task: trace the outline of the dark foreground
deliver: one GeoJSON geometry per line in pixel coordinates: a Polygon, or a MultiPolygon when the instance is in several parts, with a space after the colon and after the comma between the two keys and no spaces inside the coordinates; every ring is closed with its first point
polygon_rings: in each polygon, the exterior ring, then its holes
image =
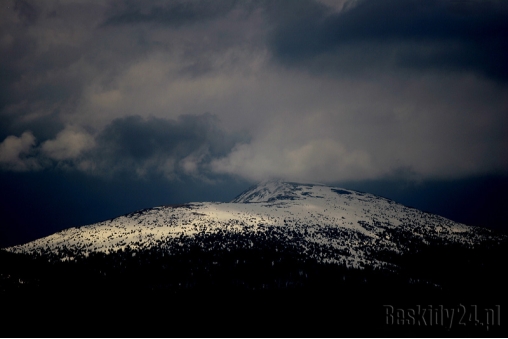
{"type": "Polygon", "coordinates": [[[1,336],[28,337],[133,337],[345,337],[399,337],[498,337],[507,335],[505,290],[508,282],[505,273],[506,244],[488,245],[471,250],[458,247],[430,247],[400,258],[389,258],[399,266],[397,271],[381,268],[353,269],[331,264],[319,264],[290,248],[263,242],[247,250],[240,246],[224,251],[191,246],[171,253],[155,249],[122,251],[109,255],[97,254],[86,257],[77,257],[73,262],[63,262],[47,254],[36,256],[16,255],[0,250],[0,280],[1,336]]]}

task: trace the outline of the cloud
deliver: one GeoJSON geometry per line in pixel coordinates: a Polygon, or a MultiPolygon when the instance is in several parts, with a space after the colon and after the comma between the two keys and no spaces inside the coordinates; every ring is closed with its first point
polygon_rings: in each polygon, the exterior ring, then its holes
{"type": "Polygon", "coordinates": [[[63,160],[74,159],[80,156],[85,151],[89,150],[94,147],[95,142],[93,136],[75,127],[69,126],[57,134],[56,139],[45,141],[41,146],[43,153],[50,158],[56,160],[63,160]]]}
{"type": "Polygon", "coordinates": [[[291,20],[280,22],[271,37],[271,48],[276,58],[284,64],[296,66],[305,65],[324,70],[337,69],[345,72],[352,67],[358,71],[367,67],[370,72],[386,63],[392,69],[402,67],[417,70],[437,69],[450,72],[469,71],[504,82],[508,80],[508,67],[504,61],[508,58],[508,44],[505,38],[508,33],[508,5],[502,1],[468,1],[460,2],[444,0],[417,1],[413,0],[365,0],[346,11],[332,12],[323,9],[313,11],[311,15],[298,16],[291,20]]]}
{"type": "MultiPolygon", "coordinates": [[[[316,85],[315,92],[294,94],[305,102],[314,97],[319,105],[308,107],[294,106],[294,110],[266,118],[265,124],[253,132],[251,143],[237,146],[229,156],[213,162],[213,168],[219,172],[233,174],[253,180],[268,176],[332,182],[347,180],[361,180],[391,177],[402,170],[412,173],[412,177],[449,179],[489,173],[502,173],[508,169],[507,136],[508,117],[501,113],[506,104],[502,94],[507,90],[470,76],[444,78],[434,74],[423,79],[415,78],[404,79],[380,77],[373,81],[343,79],[330,81],[330,88],[310,83],[305,89],[316,85]]],[[[293,82],[302,83],[301,79],[295,78],[293,82]]]]}
{"type": "Polygon", "coordinates": [[[7,137],[0,145],[0,166],[4,169],[15,171],[21,171],[36,170],[40,168],[39,164],[34,158],[30,157],[36,142],[34,135],[28,131],[23,133],[20,137],[12,136],[7,137]]]}
{"type": "Polygon", "coordinates": [[[331,8],[336,12],[340,12],[348,10],[355,6],[360,0],[316,0],[316,2],[321,3],[331,8]]]}
{"type": "Polygon", "coordinates": [[[174,1],[160,1],[152,2],[148,5],[139,3],[132,3],[126,8],[121,8],[118,12],[110,14],[103,25],[119,25],[149,23],[153,23],[177,27],[185,24],[198,23],[225,15],[234,8],[237,2],[236,0],[209,1],[205,0],[178,0],[174,1]]]}
{"type": "Polygon", "coordinates": [[[371,161],[368,154],[361,151],[348,150],[336,140],[328,139],[316,139],[307,141],[304,145],[295,147],[287,146],[282,149],[276,144],[271,148],[259,143],[238,145],[227,157],[212,161],[212,168],[217,172],[237,175],[254,181],[258,181],[268,178],[283,178],[289,180],[310,180],[326,182],[333,182],[339,178],[343,180],[354,179],[359,177],[368,178],[373,174],[371,161]]]}
{"type": "Polygon", "coordinates": [[[328,181],[374,179],[402,172],[425,178],[462,177],[474,174],[508,172],[507,131],[506,34],[507,5],[497,1],[404,1],[400,0],[316,1],[156,1],[141,4],[125,0],[47,2],[29,7],[10,1],[0,15],[0,140],[30,131],[37,141],[27,152],[12,158],[17,167],[4,161],[3,169],[28,168],[28,159],[40,167],[78,170],[92,175],[113,176],[125,172],[140,178],[158,174],[174,180],[183,177],[211,178],[221,173],[254,180],[269,175],[328,181]]]}
{"type": "Polygon", "coordinates": [[[15,2],[14,9],[18,14],[19,18],[27,24],[32,24],[36,23],[40,13],[39,12],[35,6],[29,2],[22,0],[16,0],[15,2]]]}
{"type": "Polygon", "coordinates": [[[93,163],[93,169],[100,174],[110,175],[114,173],[134,173],[140,176],[156,173],[163,174],[172,180],[183,174],[204,178],[206,174],[210,174],[208,165],[212,159],[228,154],[235,144],[241,141],[241,138],[227,133],[219,128],[217,118],[209,113],[195,116],[191,115],[180,116],[176,120],[156,118],[143,118],[139,116],[132,116],[116,119],[107,126],[96,138],[96,146],[90,154],[90,159],[93,163]]]}
{"type": "Polygon", "coordinates": [[[74,168],[83,170],[88,167],[89,160],[84,158],[84,153],[94,148],[95,144],[94,137],[79,128],[71,126],[68,126],[58,133],[55,139],[47,140],[41,143],[37,143],[35,137],[31,131],[26,131],[19,137],[12,135],[7,137],[0,145],[0,166],[3,170],[18,171],[36,171],[45,168],[57,167],[70,169],[74,168]]]}
{"type": "Polygon", "coordinates": [[[89,174],[108,177],[119,174],[137,177],[148,177],[152,175],[162,175],[171,180],[178,179],[184,175],[210,181],[215,174],[210,169],[210,161],[228,155],[236,144],[248,141],[246,136],[226,132],[219,127],[217,116],[207,113],[200,115],[183,115],[174,120],[158,118],[143,118],[139,116],[131,116],[115,119],[101,131],[94,135],[76,126],[68,126],[59,132],[54,139],[46,140],[38,145],[32,132],[24,132],[21,137],[9,136],[0,145],[0,164],[3,170],[19,171],[38,170],[44,168],[56,168],[81,171],[89,174]]]}

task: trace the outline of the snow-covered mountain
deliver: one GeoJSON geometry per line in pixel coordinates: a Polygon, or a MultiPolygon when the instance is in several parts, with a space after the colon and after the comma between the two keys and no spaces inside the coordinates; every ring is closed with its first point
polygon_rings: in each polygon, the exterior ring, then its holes
{"type": "MultiPolygon", "coordinates": [[[[203,243],[203,247],[210,246],[227,251],[233,235],[275,239],[281,243],[294,247],[298,252],[324,263],[337,263],[352,267],[372,266],[389,268],[396,265],[389,258],[412,252],[417,244],[448,243],[472,247],[495,236],[489,230],[464,225],[439,216],[404,206],[388,199],[374,195],[320,184],[304,184],[276,180],[263,182],[250,188],[228,203],[200,202],[151,208],[90,225],[68,229],[23,245],[8,248],[12,253],[49,254],[64,261],[98,252],[107,254],[128,248],[134,250],[145,250],[156,247],[171,253],[175,244],[203,237],[213,238],[225,234],[229,236],[212,245],[203,243]]],[[[254,246],[253,241],[248,241],[242,245],[246,248],[254,246]]]]}
{"type": "MultiPolygon", "coordinates": [[[[483,331],[504,329],[480,310],[494,309],[506,300],[502,298],[508,282],[504,270],[508,246],[507,237],[485,229],[468,226],[405,206],[379,196],[331,186],[280,181],[266,181],[252,187],[228,203],[200,202],[151,208],[90,225],[67,229],[44,238],[0,251],[0,304],[13,319],[2,324],[10,324],[19,334],[18,314],[31,315],[27,323],[40,325],[22,328],[28,336],[40,335],[43,324],[49,324],[45,333],[54,337],[55,329],[66,328],[52,325],[56,318],[91,336],[103,335],[104,325],[112,336],[131,336],[134,329],[137,336],[173,336],[176,327],[183,331],[180,336],[303,336],[369,336],[460,335],[485,335],[483,331]],[[414,308],[418,305],[439,305],[462,312],[461,305],[476,305],[470,310],[479,310],[478,316],[459,314],[452,329],[463,332],[449,332],[450,326],[395,326],[388,321],[385,305],[414,308]],[[52,304],[52,312],[31,312],[45,309],[52,304]],[[179,326],[190,321],[193,326],[179,326]],[[110,321],[116,315],[121,321],[110,321]],[[92,326],[101,320],[102,326],[92,326]]],[[[70,336],[64,330],[56,334],[70,336]]]]}

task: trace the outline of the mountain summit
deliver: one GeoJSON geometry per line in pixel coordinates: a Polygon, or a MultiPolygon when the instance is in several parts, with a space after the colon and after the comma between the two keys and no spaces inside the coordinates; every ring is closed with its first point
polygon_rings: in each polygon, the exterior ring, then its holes
{"type": "Polygon", "coordinates": [[[321,184],[317,184],[288,182],[281,180],[267,180],[251,187],[231,201],[233,203],[242,203],[265,202],[272,202],[276,200],[291,200],[303,198],[299,193],[301,190],[300,186],[305,186],[309,187],[314,186],[324,186],[321,184]]]}

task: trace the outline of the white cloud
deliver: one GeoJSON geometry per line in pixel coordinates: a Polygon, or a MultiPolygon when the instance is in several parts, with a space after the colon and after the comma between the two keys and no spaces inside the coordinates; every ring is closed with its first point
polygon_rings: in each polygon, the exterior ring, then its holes
{"type": "Polygon", "coordinates": [[[369,155],[361,151],[346,149],[339,141],[328,139],[311,139],[299,146],[285,145],[278,143],[272,143],[271,147],[266,145],[267,139],[256,141],[251,144],[238,145],[227,157],[213,161],[211,167],[217,173],[235,174],[248,179],[256,181],[274,177],[292,180],[300,180],[330,182],[335,181],[339,178],[344,179],[355,179],[359,177],[368,178],[380,173],[373,169],[369,155]]]}
{"type": "Polygon", "coordinates": [[[47,157],[56,160],[69,160],[77,158],[84,152],[94,147],[95,143],[93,136],[75,127],[69,126],[57,134],[54,140],[45,141],[42,145],[42,150],[47,157]]]}
{"type": "Polygon", "coordinates": [[[15,171],[26,171],[41,168],[34,158],[29,157],[29,153],[33,150],[36,140],[31,131],[25,131],[20,138],[12,135],[7,137],[0,145],[0,166],[7,169],[15,171]]]}

